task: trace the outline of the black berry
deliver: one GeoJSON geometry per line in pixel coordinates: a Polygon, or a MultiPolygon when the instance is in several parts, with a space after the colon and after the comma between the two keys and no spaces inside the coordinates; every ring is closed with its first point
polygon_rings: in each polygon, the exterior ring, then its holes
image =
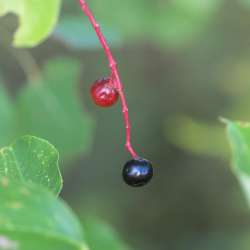
{"type": "Polygon", "coordinates": [[[125,182],[129,185],[134,187],[138,187],[146,185],[151,179],[153,176],[153,168],[151,164],[148,160],[141,158],[138,158],[130,160],[124,165],[123,172],[123,178],[125,182]]]}

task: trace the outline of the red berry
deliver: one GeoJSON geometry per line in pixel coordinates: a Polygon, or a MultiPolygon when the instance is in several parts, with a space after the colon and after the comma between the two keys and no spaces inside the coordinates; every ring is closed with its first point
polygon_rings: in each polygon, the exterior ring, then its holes
{"type": "Polygon", "coordinates": [[[117,102],[119,95],[118,91],[114,88],[112,81],[110,78],[103,78],[105,79],[101,79],[94,82],[90,90],[91,95],[93,100],[95,104],[101,107],[108,107],[113,105],[117,102]]]}

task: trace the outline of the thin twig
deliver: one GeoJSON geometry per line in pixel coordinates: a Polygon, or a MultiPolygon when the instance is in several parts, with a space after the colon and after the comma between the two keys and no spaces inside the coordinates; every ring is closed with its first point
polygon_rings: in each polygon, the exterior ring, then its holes
{"type": "Polygon", "coordinates": [[[111,70],[111,76],[113,80],[114,84],[114,86],[117,90],[121,99],[122,111],[124,119],[126,134],[126,142],[125,146],[127,150],[131,155],[134,159],[138,156],[134,149],[133,148],[131,142],[131,127],[129,117],[127,104],[125,95],[123,89],[123,85],[120,79],[119,74],[117,68],[117,64],[114,58],[105,38],[100,28],[100,26],[96,21],[94,17],[85,0],[79,0],[81,8],[85,14],[89,19],[96,33],[103,48],[107,58],[109,62],[109,66],[111,70]]]}

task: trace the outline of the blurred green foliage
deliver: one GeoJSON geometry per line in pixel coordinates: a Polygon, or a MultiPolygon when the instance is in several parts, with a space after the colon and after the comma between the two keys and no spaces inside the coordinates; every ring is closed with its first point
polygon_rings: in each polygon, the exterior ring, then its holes
{"type": "Polygon", "coordinates": [[[199,155],[203,154],[209,156],[217,157],[222,158],[227,158],[229,154],[228,145],[224,133],[224,128],[219,125],[211,125],[203,122],[199,122],[192,119],[183,115],[177,115],[179,116],[169,118],[166,122],[165,132],[168,139],[171,143],[183,149],[199,155]]]}
{"type": "Polygon", "coordinates": [[[16,134],[15,132],[16,128],[16,123],[15,106],[8,94],[2,82],[4,81],[0,81],[0,121],[1,119],[0,126],[0,131],[2,131],[1,135],[0,144],[2,146],[10,143],[14,138],[16,134]]]}
{"type": "Polygon", "coordinates": [[[116,250],[129,250],[130,248],[122,242],[120,238],[111,226],[99,219],[92,217],[85,217],[84,219],[83,217],[84,227],[85,237],[87,241],[88,245],[91,250],[99,250],[103,249],[116,250]]]}
{"type": "Polygon", "coordinates": [[[243,6],[247,7],[250,7],[250,1],[248,0],[241,0],[239,1],[243,6]]]}
{"type": "Polygon", "coordinates": [[[74,60],[64,58],[61,58],[50,61],[44,70],[41,74],[40,79],[30,82],[21,89],[15,101],[11,102],[5,89],[1,85],[0,93],[2,102],[0,115],[4,121],[1,123],[3,136],[0,139],[0,143],[2,146],[6,143],[10,143],[18,135],[30,134],[44,138],[52,142],[59,150],[61,157],[69,159],[81,153],[88,151],[91,144],[94,123],[90,115],[83,111],[82,104],[77,93],[78,78],[80,70],[80,63],[74,60]],[[66,68],[69,70],[64,70],[66,68]]]}
{"type": "MultiPolygon", "coordinates": [[[[92,27],[89,23],[90,22],[84,21],[82,15],[78,17],[74,16],[63,16],[60,21],[53,35],[57,39],[65,44],[70,48],[79,49],[93,49],[100,48],[100,44],[98,39],[92,27]]],[[[115,32],[114,30],[103,27],[102,28],[103,33],[108,37],[109,44],[113,47],[119,46],[121,42],[121,37],[118,32],[115,32]]]]}
{"type": "MultiPolygon", "coordinates": [[[[40,46],[28,51],[11,48],[6,37],[12,37],[13,23],[16,19],[12,16],[6,16],[0,20],[0,30],[1,72],[4,80],[0,86],[0,145],[7,145],[17,136],[29,133],[48,139],[56,146],[63,160],[71,158],[63,195],[82,216],[84,240],[91,249],[128,249],[113,230],[100,219],[88,219],[88,212],[111,221],[135,249],[149,250],[154,249],[192,250],[196,249],[247,250],[249,246],[250,217],[249,211],[238,185],[237,178],[247,195],[249,186],[248,173],[248,143],[248,127],[244,123],[227,122],[228,136],[233,148],[233,165],[236,179],[228,167],[228,147],[223,126],[218,120],[219,115],[234,120],[250,120],[249,115],[249,1],[198,0],[132,1],[91,0],[89,4],[116,54],[127,94],[133,130],[133,141],[146,158],[151,158],[157,168],[155,180],[147,189],[132,191],[124,186],[119,178],[122,164],[127,158],[123,150],[124,135],[119,107],[107,111],[94,109],[87,94],[89,83],[108,70],[102,53],[90,25],[80,10],[77,3],[65,0],[58,25],[49,39],[40,46]],[[84,74],[79,75],[79,70],[84,63],[84,74]],[[92,154],[76,157],[87,151],[92,154]],[[92,144],[94,132],[97,140],[92,144]],[[86,107],[82,111],[83,101],[86,107]]],[[[33,40],[31,45],[23,36],[23,45],[32,46],[41,42],[52,30],[57,19],[59,5],[44,12],[42,6],[27,14],[29,34],[33,40]],[[32,21],[34,12],[38,19],[47,15],[50,22],[39,22],[42,28],[32,21]]],[[[23,239],[24,244],[43,241],[44,250],[53,242],[33,233],[29,236],[19,232],[8,236],[16,240],[23,239]]],[[[70,249],[67,244],[52,239],[55,247],[70,249]]],[[[20,15],[17,4],[14,12],[20,15]]],[[[0,1],[0,12],[4,12],[2,6],[0,1]]],[[[25,26],[22,22],[18,32],[25,26]]],[[[50,195],[45,192],[44,200],[50,195]]],[[[26,245],[26,249],[35,247],[26,245]]],[[[53,204],[59,202],[54,198],[53,204]]]]}
{"type": "Polygon", "coordinates": [[[134,1],[130,0],[122,2],[113,0],[108,0],[103,4],[96,0],[90,2],[99,20],[116,29],[120,30],[126,38],[131,38],[136,39],[144,37],[165,46],[177,47],[185,45],[192,40],[204,29],[215,12],[221,4],[221,0],[206,0],[202,1],[192,0],[188,1],[184,0],[168,1],[142,1],[144,0],[134,1]],[[111,6],[117,11],[110,11],[111,6]]]}
{"type": "MultiPolygon", "coordinates": [[[[107,0],[104,4],[100,4],[98,0],[94,0],[90,4],[99,18],[110,27],[116,30],[126,38],[131,38],[135,39],[143,37],[146,37],[160,44],[175,47],[183,46],[192,41],[197,35],[203,31],[223,2],[222,0],[209,0],[199,1],[195,0],[155,1],[153,2],[140,0],[135,2],[131,0],[123,2],[119,2],[112,0],[107,0]],[[113,9],[123,11],[110,11],[111,5],[113,9]]],[[[36,45],[42,41],[51,33],[55,26],[57,21],[61,3],[61,0],[45,1],[12,1],[0,0],[0,16],[10,12],[18,15],[20,26],[15,34],[14,45],[20,47],[31,47],[36,45]]],[[[64,40],[69,44],[77,48],[92,47],[97,45],[92,33],[87,29],[82,29],[81,35],[77,38],[72,37],[73,34],[79,34],[80,26],[80,17],[64,17],[61,21],[59,26],[56,32],[56,36],[64,40]],[[87,37],[85,40],[81,38],[83,34],[87,37]]],[[[108,32],[111,42],[118,42],[119,41],[112,31],[108,32]]],[[[240,1],[245,7],[249,5],[248,1],[244,0],[240,1]]]]}
{"type": "Polygon", "coordinates": [[[25,134],[30,134],[47,139],[57,147],[60,153],[61,157],[66,158],[73,157],[88,150],[92,141],[92,135],[94,127],[94,123],[89,114],[83,111],[83,105],[77,92],[78,87],[78,79],[80,71],[80,63],[74,60],[63,58],[59,58],[49,62],[41,73],[41,79],[30,82],[21,90],[19,95],[17,98],[17,105],[20,133],[25,134]]]}
{"type": "Polygon", "coordinates": [[[4,15],[11,12],[17,14],[19,18],[19,23],[20,25],[15,35],[14,40],[14,45],[18,47],[32,47],[36,45],[46,38],[50,34],[54,28],[56,24],[59,13],[60,8],[61,0],[45,0],[41,1],[37,0],[29,1],[31,0],[0,0],[0,16],[4,15]]]}
{"type": "MultiPolygon", "coordinates": [[[[207,124],[205,121],[198,121],[191,117],[186,117],[179,113],[177,116],[169,118],[166,122],[165,133],[166,137],[175,145],[183,149],[198,155],[202,154],[213,157],[226,158],[228,157],[228,147],[225,139],[223,126],[219,122],[219,117],[217,117],[217,121],[213,121],[207,124]]],[[[231,105],[227,107],[223,111],[223,116],[228,117],[232,117],[246,121],[249,119],[249,95],[250,87],[249,80],[250,76],[249,72],[250,62],[245,59],[241,59],[228,65],[227,66],[227,71],[223,77],[219,81],[219,90],[226,94],[231,100],[231,105]]]]}
{"type": "MultiPolygon", "coordinates": [[[[199,1],[195,0],[187,1],[183,0],[171,1],[155,1],[153,2],[140,0],[135,2],[131,0],[123,2],[108,0],[103,4],[95,0],[89,3],[102,25],[110,27],[114,30],[118,31],[123,40],[132,39],[139,39],[144,38],[163,46],[167,46],[177,48],[185,46],[195,40],[200,33],[207,27],[216,12],[222,4],[222,0],[211,0],[199,1]],[[110,11],[111,8],[119,11],[110,11]]],[[[64,32],[63,39],[72,45],[79,46],[75,41],[76,37],[72,43],[73,37],[67,36],[67,32],[64,32]]],[[[80,25],[75,23],[73,29],[73,21],[77,18],[73,18],[70,23],[72,28],[69,34],[74,30],[80,30],[80,25]]],[[[65,27],[69,27],[69,24],[62,18],[59,25],[59,29],[65,27]]],[[[112,43],[113,39],[113,35],[105,32],[112,43]]],[[[86,39],[82,46],[87,43],[88,39],[86,39]]],[[[83,32],[88,28],[82,27],[83,32]]],[[[79,15],[83,16],[80,12],[79,15]]]]}

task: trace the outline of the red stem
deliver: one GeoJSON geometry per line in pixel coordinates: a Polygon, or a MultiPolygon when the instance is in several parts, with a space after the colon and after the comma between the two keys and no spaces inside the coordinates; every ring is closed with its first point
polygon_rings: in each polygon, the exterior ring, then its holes
{"type": "Polygon", "coordinates": [[[121,100],[122,110],[125,125],[126,133],[126,142],[125,146],[127,150],[131,155],[134,158],[138,157],[137,153],[135,151],[132,146],[131,141],[131,127],[129,119],[128,109],[125,95],[123,89],[123,85],[120,79],[119,74],[117,68],[117,64],[113,56],[105,38],[101,31],[100,26],[96,21],[85,0],[79,0],[81,8],[85,14],[89,19],[96,33],[103,48],[107,58],[109,62],[109,66],[111,70],[111,76],[113,80],[114,84],[114,86],[117,90],[119,94],[121,100]]]}

